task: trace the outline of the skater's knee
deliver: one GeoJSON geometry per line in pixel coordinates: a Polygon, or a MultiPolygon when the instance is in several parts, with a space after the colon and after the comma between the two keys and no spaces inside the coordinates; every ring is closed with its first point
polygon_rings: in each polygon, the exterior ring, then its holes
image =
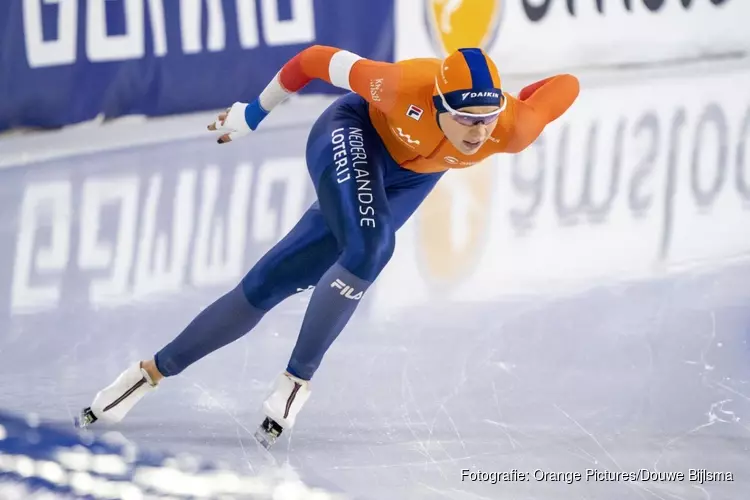
{"type": "Polygon", "coordinates": [[[390,260],[395,250],[395,232],[390,229],[379,231],[375,237],[358,239],[354,241],[348,242],[341,256],[341,264],[352,273],[361,278],[368,281],[374,281],[390,260]]]}
{"type": "Polygon", "coordinates": [[[254,268],[249,271],[243,278],[241,281],[240,286],[245,297],[250,304],[256,307],[263,307],[266,301],[269,297],[268,282],[259,270],[254,268]]]}
{"type": "Polygon", "coordinates": [[[260,310],[269,311],[289,295],[285,282],[259,266],[256,266],[247,273],[241,281],[240,286],[244,295],[250,306],[260,310]]]}

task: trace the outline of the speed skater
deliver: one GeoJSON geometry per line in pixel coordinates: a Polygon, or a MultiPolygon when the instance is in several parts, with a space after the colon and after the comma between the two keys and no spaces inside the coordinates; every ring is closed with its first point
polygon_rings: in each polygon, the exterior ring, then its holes
{"type": "Polygon", "coordinates": [[[317,45],[306,48],[287,62],[252,103],[236,102],[207,127],[220,133],[217,142],[224,145],[252,132],[275,107],[315,78],[349,91],[334,101],[313,124],[306,145],[306,164],[318,198],[286,236],[265,254],[236,286],[199,313],[180,334],[150,358],[133,364],[107,387],[97,393],[92,404],[81,412],[78,426],[120,422],[142,397],[155,389],[162,379],[176,376],[193,363],[251,331],[271,308],[300,290],[313,289],[291,357],[262,408],[266,417],[256,437],[268,447],[284,429],[292,428],[301,409],[310,396],[310,382],[324,356],[349,321],[362,298],[389,261],[394,251],[396,231],[408,220],[447,170],[469,167],[496,153],[520,153],[537,139],[546,126],[567,111],[579,95],[579,79],[567,73],[553,76],[524,87],[516,98],[503,90],[497,66],[483,50],[475,48],[459,49],[444,59],[424,58],[388,63],[365,59],[347,50],[317,45]]]}

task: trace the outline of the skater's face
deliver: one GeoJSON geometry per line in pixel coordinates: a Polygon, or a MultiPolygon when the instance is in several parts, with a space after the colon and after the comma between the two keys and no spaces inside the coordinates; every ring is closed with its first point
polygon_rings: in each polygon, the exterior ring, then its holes
{"type": "Polygon", "coordinates": [[[446,138],[462,153],[466,155],[474,155],[492,134],[497,124],[499,107],[493,106],[473,106],[459,109],[460,114],[442,113],[438,116],[439,124],[446,138]]]}

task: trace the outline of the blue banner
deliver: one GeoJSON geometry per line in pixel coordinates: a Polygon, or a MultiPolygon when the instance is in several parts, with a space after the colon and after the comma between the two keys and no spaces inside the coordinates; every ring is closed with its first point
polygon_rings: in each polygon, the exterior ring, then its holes
{"type": "MultiPolygon", "coordinates": [[[[0,130],[18,127],[56,127],[92,119],[101,114],[108,118],[132,114],[154,116],[221,108],[237,100],[250,100],[257,96],[282,65],[305,47],[316,44],[340,47],[371,59],[392,61],[394,50],[393,1],[353,2],[346,0],[183,0],[179,2],[160,0],[11,0],[0,3],[0,130]]],[[[323,82],[312,82],[303,92],[335,93],[339,90],[323,82]]]]}

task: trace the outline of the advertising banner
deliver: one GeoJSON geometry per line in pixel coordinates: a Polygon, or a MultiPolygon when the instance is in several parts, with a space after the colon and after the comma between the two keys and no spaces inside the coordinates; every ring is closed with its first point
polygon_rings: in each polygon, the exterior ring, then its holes
{"type": "Polygon", "coordinates": [[[750,3],[743,0],[398,0],[397,5],[397,37],[396,58],[401,59],[416,57],[441,57],[461,47],[482,47],[493,56],[504,74],[543,73],[574,68],[648,64],[745,53],[750,49],[750,31],[745,27],[750,15],[750,3]]]}
{"type": "MultiPolygon", "coordinates": [[[[154,116],[221,108],[237,100],[250,100],[256,97],[281,66],[306,46],[317,44],[337,46],[374,59],[393,60],[393,1],[361,2],[337,0],[9,0],[0,3],[0,130],[16,127],[56,127],[93,119],[100,115],[109,118],[132,114],[154,116]]],[[[338,92],[335,87],[314,81],[304,92],[338,92]]]]}

